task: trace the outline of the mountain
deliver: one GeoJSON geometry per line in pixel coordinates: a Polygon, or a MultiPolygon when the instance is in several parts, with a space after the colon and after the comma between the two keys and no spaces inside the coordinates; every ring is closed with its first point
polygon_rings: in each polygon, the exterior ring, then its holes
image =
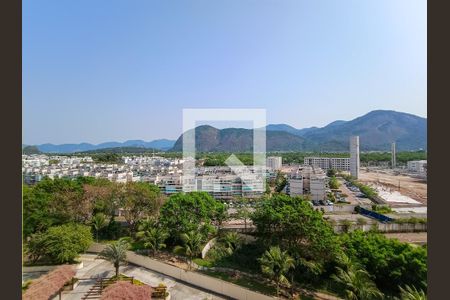
{"type": "Polygon", "coordinates": [[[47,153],[67,153],[84,152],[94,150],[104,149],[108,148],[129,147],[137,147],[153,149],[162,150],[167,150],[173,147],[175,141],[166,139],[160,139],[147,142],[140,140],[130,140],[123,142],[107,142],[96,145],[88,143],[72,144],[62,144],[58,145],[50,144],[49,143],[35,146],[42,152],[47,153]]]}
{"type": "Polygon", "coordinates": [[[387,110],[376,110],[349,121],[344,121],[334,122],[322,128],[306,133],[303,137],[311,142],[325,151],[342,149],[343,150],[348,150],[349,137],[353,135],[359,135],[360,139],[360,148],[362,151],[377,150],[390,150],[390,146],[392,142],[396,142],[397,150],[415,150],[427,148],[427,119],[406,113],[387,110]]]}
{"type": "MultiPolygon", "coordinates": [[[[266,130],[269,131],[281,131],[288,132],[295,135],[302,136],[307,133],[315,130],[319,128],[317,127],[312,127],[301,129],[297,129],[289,125],[285,124],[270,124],[266,126],[266,130]]],[[[338,122],[340,121],[335,121],[338,122]]]]}
{"type": "Polygon", "coordinates": [[[38,148],[35,146],[31,146],[23,145],[22,152],[22,153],[26,155],[36,154],[40,154],[43,152],[40,152],[38,148]]]}
{"type": "MultiPolygon", "coordinates": [[[[376,110],[349,121],[337,120],[323,127],[311,127],[298,129],[286,124],[270,124],[266,126],[267,151],[323,151],[328,152],[349,150],[349,136],[354,135],[360,135],[360,150],[365,151],[389,151],[392,142],[396,142],[398,151],[427,149],[427,119],[406,113],[387,110],[376,110]]],[[[220,129],[205,125],[196,128],[196,145],[197,151],[208,152],[212,151],[237,152],[251,151],[253,142],[253,131],[249,129],[235,128],[220,129]]],[[[182,151],[182,134],[176,141],[163,139],[148,142],[141,140],[130,140],[123,142],[108,142],[95,145],[87,143],[54,145],[55,144],[44,144],[36,146],[39,151],[46,153],[65,153],[84,152],[93,150],[119,148],[140,148],[162,150],[182,151]]],[[[23,149],[28,145],[22,145],[23,149]]],[[[118,149],[114,151],[124,152],[118,149]]]]}
{"type": "MultiPolygon", "coordinates": [[[[376,110],[349,121],[337,120],[321,128],[315,127],[300,129],[284,124],[271,124],[266,126],[267,151],[349,151],[349,136],[360,135],[360,150],[365,151],[389,151],[391,143],[395,141],[398,151],[427,149],[427,119],[410,114],[387,110],[376,110]]],[[[213,151],[238,152],[251,151],[253,131],[249,129],[228,128],[220,130],[205,124],[196,128],[196,150],[206,152],[213,151]]],[[[171,151],[182,151],[182,134],[176,142],[171,151]]]]}
{"type": "MultiPolygon", "coordinates": [[[[203,152],[245,152],[252,151],[253,145],[253,130],[249,129],[236,128],[218,129],[208,125],[203,125],[195,128],[196,151],[203,152]]],[[[304,140],[302,137],[283,131],[266,131],[267,151],[301,151],[305,150],[304,140]]],[[[172,149],[172,151],[182,151],[183,134],[181,135],[172,149]]]]}
{"type": "Polygon", "coordinates": [[[88,155],[94,153],[108,153],[129,154],[135,154],[148,153],[159,152],[160,150],[155,149],[151,148],[147,148],[135,146],[130,146],[126,147],[121,147],[103,148],[94,150],[90,150],[77,153],[87,154],[88,155]]]}

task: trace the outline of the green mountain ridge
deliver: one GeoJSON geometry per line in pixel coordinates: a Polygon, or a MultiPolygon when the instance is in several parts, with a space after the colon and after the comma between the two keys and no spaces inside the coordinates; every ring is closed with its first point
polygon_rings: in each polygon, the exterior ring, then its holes
{"type": "MultiPolygon", "coordinates": [[[[266,151],[318,151],[322,152],[343,151],[349,151],[349,138],[353,135],[360,135],[360,151],[389,151],[392,142],[397,142],[397,151],[427,149],[427,119],[407,113],[385,110],[377,110],[349,121],[335,121],[322,128],[314,127],[303,129],[297,129],[285,124],[273,124],[266,127],[266,151]]],[[[234,128],[218,129],[208,125],[204,125],[195,128],[196,134],[196,150],[202,152],[241,152],[252,151],[253,137],[253,129],[234,128]]],[[[182,144],[183,136],[181,134],[171,151],[182,151],[182,144]]]]}

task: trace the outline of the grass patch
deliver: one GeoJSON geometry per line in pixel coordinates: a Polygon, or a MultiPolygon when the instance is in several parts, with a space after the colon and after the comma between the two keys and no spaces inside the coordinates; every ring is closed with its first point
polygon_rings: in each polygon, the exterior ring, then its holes
{"type": "Polygon", "coordinates": [[[214,267],[214,262],[213,262],[209,260],[199,258],[195,258],[194,257],[193,262],[196,264],[200,266],[209,268],[214,267]]]}

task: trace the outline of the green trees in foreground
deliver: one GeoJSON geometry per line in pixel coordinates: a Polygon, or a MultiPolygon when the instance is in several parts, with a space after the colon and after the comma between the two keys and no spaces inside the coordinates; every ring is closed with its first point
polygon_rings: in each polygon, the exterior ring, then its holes
{"type": "Polygon", "coordinates": [[[130,231],[134,233],[140,219],[153,215],[159,212],[162,200],[158,187],[147,183],[137,182],[131,182],[126,184],[116,183],[103,179],[97,179],[90,177],[80,177],[74,180],[66,179],[45,179],[33,186],[23,186],[23,233],[24,239],[34,233],[46,231],[49,227],[73,222],[86,225],[91,225],[100,220],[93,220],[97,214],[102,213],[108,222],[104,229],[105,233],[111,238],[117,234],[111,230],[119,229],[113,225],[116,209],[123,208],[126,212],[124,216],[129,226],[130,231]]]}
{"type": "MultiPolygon", "coordinates": [[[[153,186],[129,186],[88,178],[74,180],[46,180],[32,187],[24,186],[24,237],[29,239],[25,248],[32,261],[61,263],[74,261],[77,255],[86,250],[92,240],[91,227],[95,230],[96,236],[112,236],[118,238],[127,234],[114,219],[114,211],[123,206],[130,210],[127,222],[137,233],[131,236],[141,243],[133,243],[134,250],[139,247],[148,249],[154,254],[165,248],[186,256],[191,265],[192,259],[200,255],[204,243],[217,235],[220,224],[227,216],[225,205],[208,194],[199,192],[173,194],[160,208],[161,200],[153,186]],[[103,219],[107,224],[104,228],[103,219]]],[[[231,233],[219,236],[217,244],[209,253],[212,265],[234,268],[249,272],[260,272],[272,278],[272,273],[262,270],[262,263],[268,264],[271,247],[278,247],[280,252],[292,258],[295,268],[291,267],[283,275],[289,274],[289,281],[312,285],[320,288],[324,287],[323,282],[330,282],[333,273],[344,282],[350,282],[349,291],[358,295],[352,287],[367,284],[367,273],[378,289],[390,297],[400,296],[406,299],[422,299],[426,295],[427,251],[426,247],[415,247],[389,239],[378,233],[356,231],[347,234],[337,235],[323,217],[322,213],[316,210],[303,198],[276,194],[257,200],[254,213],[247,209],[239,211],[242,218],[250,218],[256,227],[256,241],[241,242],[237,234],[231,233]],[[359,268],[351,269],[337,259],[342,252],[347,253],[352,263],[359,264],[359,268]],[[266,260],[258,259],[264,256],[266,260]]],[[[124,252],[128,246],[118,251],[118,244],[109,250],[113,258],[124,252]]],[[[114,265],[119,265],[123,259],[110,258],[114,265]]],[[[284,284],[280,281],[279,288],[284,284]]]]}
{"type": "Polygon", "coordinates": [[[400,287],[400,298],[396,298],[399,300],[425,300],[428,298],[423,290],[418,290],[414,287],[408,286],[408,285],[404,287],[405,288],[400,287]]]}
{"type": "Polygon", "coordinates": [[[40,259],[43,259],[52,263],[72,263],[79,254],[87,250],[90,245],[93,241],[90,227],[78,224],[63,224],[65,225],[51,227],[45,232],[32,235],[28,244],[26,250],[32,262],[36,262],[40,259]]]}
{"type": "Polygon", "coordinates": [[[140,240],[144,242],[144,247],[150,250],[153,256],[155,256],[156,252],[165,248],[166,248],[165,242],[169,235],[165,229],[158,227],[153,220],[146,219],[138,226],[138,230],[136,237],[140,240]]]}
{"type": "Polygon", "coordinates": [[[241,246],[242,242],[242,238],[235,232],[228,232],[219,240],[223,243],[225,252],[229,254],[230,255],[241,246]]]}
{"type": "Polygon", "coordinates": [[[333,274],[332,276],[338,283],[342,284],[344,293],[346,299],[351,300],[361,300],[382,299],[383,295],[378,289],[374,282],[370,279],[370,275],[366,270],[359,268],[351,268],[347,270],[344,270],[338,267],[337,270],[337,274],[333,274]]]}
{"type": "Polygon", "coordinates": [[[99,231],[104,228],[107,224],[105,215],[102,213],[97,213],[92,219],[92,224],[96,232],[96,241],[98,244],[99,236],[99,231]]]}
{"type": "Polygon", "coordinates": [[[294,259],[285,251],[281,251],[278,246],[269,248],[263,255],[259,260],[261,265],[261,269],[264,274],[268,275],[271,279],[275,281],[276,285],[276,290],[278,296],[279,294],[279,289],[281,284],[282,284],[288,287],[290,283],[286,277],[286,275],[291,268],[294,268],[294,259]]]}
{"type": "Polygon", "coordinates": [[[112,263],[115,269],[115,276],[118,277],[119,275],[119,271],[120,265],[124,263],[126,260],[126,252],[129,248],[129,242],[124,239],[120,239],[120,240],[111,244],[107,245],[107,247],[98,255],[102,258],[112,263]]]}
{"type": "Polygon", "coordinates": [[[201,224],[200,228],[203,233],[205,238],[214,231],[213,223],[217,224],[226,218],[226,209],[223,203],[216,200],[205,192],[192,192],[190,193],[182,193],[171,195],[161,208],[159,218],[159,222],[162,227],[167,229],[169,234],[169,242],[174,245],[181,243],[180,233],[187,233],[191,231],[199,229],[199,224],[201,224]]]}
{"type": "Polygon", "coordinates": [[[342,253],[338,257],[337,261],[340,266],[336,266],[336,273],[331,276],[340,286],[346,299],[351,300],[361,300],[382,299],[384,295],[379,290],[376,285],[372,280],[370,274],[366,270],[362,268],[360,264],[352,261],[349,257],[342,253]]]}
{"type": "Polygon", "coordinates": [[[192,230],[186,233],[182,233],[180,236],[181,242],[182,240],[183,245],[179,245],[174,248],[174,253],[185,255],[189,258],[189,267],[191,267],[192,261],[193,258],[199,256],[202,250],[202,247],[204,243],[204,236],[199,232],[195,230],[192,230]]]}
{"type": "Polygon", "coordinates": [[[348,254],[351,259],[357,262],[374,277],[374,281],[379,288],[386,293],[395,295],[400,293],[399,287],[408,286],[414,287],[420,290],[426,291],[427,267],[427,251],[425,247],[414,247],[409,244],[400,242],[395,239],[389,239],[380,234],[365,232],[358,230],[341,236],[341,241],[343,251],[348,254]]]}
{"type": "Polygon", "coordinates": [[[263,244],[272,245],[278,245],[284,249],[288,250],[292,255],[321,262],[332,260],[338,249],[337,239],[332,228],[323,218],[321,212],[313,209],[309,203],[300,197],[291,197],[279,194],[262,200],[252,216],[253,223],[256,227],[258,236],[263,244]]]}

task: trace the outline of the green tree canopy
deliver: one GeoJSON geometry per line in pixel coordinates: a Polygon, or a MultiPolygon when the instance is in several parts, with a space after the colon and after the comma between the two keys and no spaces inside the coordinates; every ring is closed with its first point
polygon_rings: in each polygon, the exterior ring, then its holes
{"type": "Polygon", "coordinates": [[[192,192],[188,193],[180,193],[172,195],[164,204],[161,208],[159,220],[162,226],[168,230],[172,243],[176,243],[177,238],[180,233],[187,232],[198,229],[199,225],[204,225],[203,228],[209,228],[210,223],[216,223],[224,218],[223,216],[226,212],[224,204],[214,199],[207,192],[192,192]]]}
{"type": "Polygon", "coordinates": [[[90,245],[93,241],[92,237],[91,228],[87,226],[78,224],[65,224],[63,225],[50,227],[46,232],[33,235],[28,244],[28,254],[36,260],[42,257],[44,257],[55,263],[66,263],[73,262],[76,257],[81,253],[87,250],[90,245]]]}
{"type": "Polygon", "coordinates": [[[261,265],[261,271],[275,281],[277,290],[277,296],[279,293],[279,288],[281,284],[288,286],[290,284],[286,276],[289,270],[295,266],[293,258],[285,251],[281,251],[278,246],[269,248],[263,255],[259,260],[261,265]]]}
{"type": "Polygon", "coordinates": [[[256,226],[258,236],[266,243],[277,245],[289,250],[291,254],[308,259],[313,259],[320,262],[332,260],[337,250],[336,237],[331,227],[323,218],[321,212],[314,210],[308,202],[299,197],[290,197],[286,195],[275,195],[269,198],[265,198],[257,208],[252,217],[253,222],[256,226]]]}
{"type": "Polygon", "coordinates": [[[427,268],[427,250],[423,247],[414,247],[406,243],[402,243],[395,239],[389,239],[380,234],[371,232],[363,232],[359,230],[342,236],[341,240],[345,253],[358,262],[374,277],[374,281],[380,289],[389,293],[396,294],[400,293],[399,286],[408,286],[417,288],[419,290],[426,290],[427,268]]]}
{"type": "Polygon", "coordinates": [[[132,233],[136,231],[139,220],[146,217],[156,215],[160,208],[162,201],[159,188],[154,185],[142,182],[129,182],[123,186],[120,195],[120,207],[124,209],[124,215],[132,233]]]}

